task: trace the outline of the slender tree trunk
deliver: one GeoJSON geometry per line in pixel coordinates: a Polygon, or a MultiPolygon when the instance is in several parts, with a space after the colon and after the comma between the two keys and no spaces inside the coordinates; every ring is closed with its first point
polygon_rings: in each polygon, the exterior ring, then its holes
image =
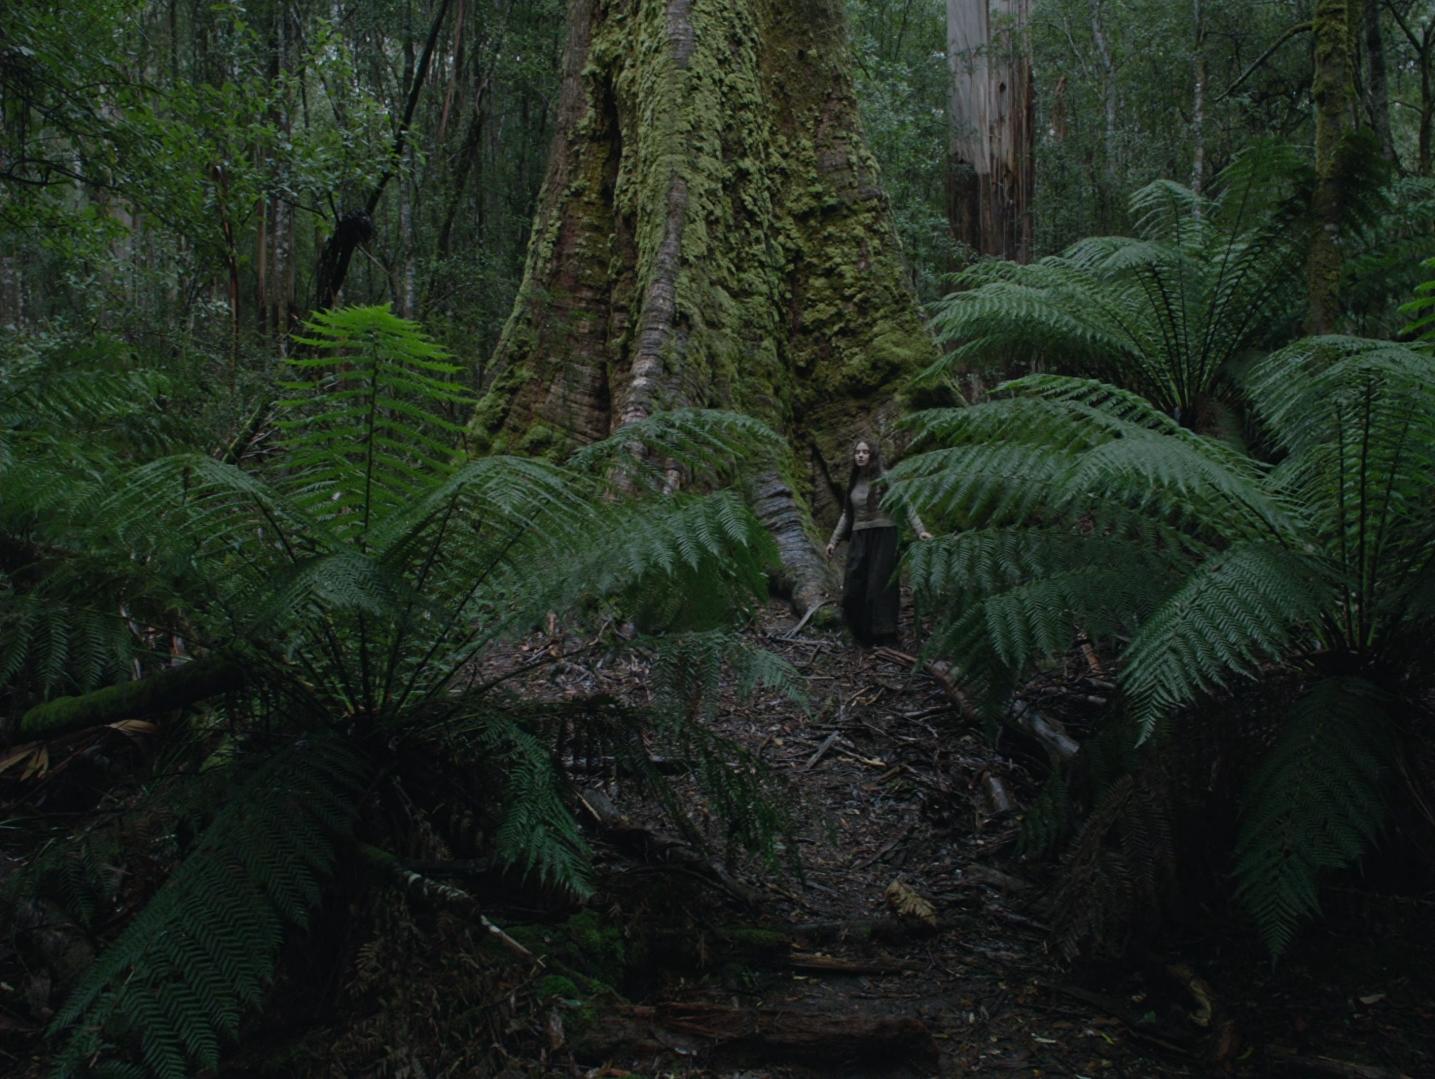
{"type": "MultiPolygon", "coordinates": [[[[572,0],[554,145],[535,218],[522,287],[491,363],[493,374],[471,426],[476,449],[561,453],[665,407],[705,405],[735,408],[768,420],[800,444],[813,439],[830,461],[845,460],[852,437],[894,410],[893,389],[936,356],[907,287],[886,205],[858,126],[840,0],[572,0]]],[[[807,528],[804,497],[830,508],[831,493],[790,462],[785,472],[765,477],[757,496],[759,511],[775,533],[800,608],[824,599],[828,576],[807,528]]]]}
{"type": "Polygon", "coordinates": [[[18,328],[25,327],[25,313],[23,307],[21,287],[22,275],[17,271],[18,260],[14,255],[0,255],[0,321],[18,328]]]}
{"type": "Polygon", "coordinates": [[[947,0],[948,58],[951,82],[949,113],[948,217],[954,238],[977,252],[1022,261],[1030,259],[1032,238],[1032,201],[1034,185],[1034,97],[1032,71],[1025,36],[1030,0],[947,0]]]}
{"type": "Polygon", "coordinates": [[[1309,293],[1307,330],[1315,335],[1333,330],[1340,308],[1339,302],[1341,206],[1337,178],[1341,150],[1350,128],[1354,95],[1354,63],[1352,30],[1360,13],[1361,0],[1317,0],[1313,28],[1315,55],[1314,75],[1316,186],[1314,208],[1317,224],[1307,264],[1309,293]]]}
{"type": "Polygon", "coordinates": [[[1363,0],[1363,28],[1367,75],[1365,84],[1367,111],[1372,128],[1379,142],[1383,157],[1393,165],[1399,165],[1391,128],[1389,88],[1383,36],[1380,17],[1380,0],[1363,0]]]}
{"type": "MultiPolygon", "coordinates": [[[[398,203],[398,258],[396,298],[398,311],[402,317],[414,318],[415,308],[416,259],[413,222],[413,149],[411,141],[405,146],[402,161],[399,166],[398,203]]],[[[414,85],[416,60],[412,24],[412,4],[405,7],[404,62],[403,87],[414,85]]]]}
{"type": "Polygon", "coordinates": [[[1119,154],[1118,123],[1117,68],[1106,34],[1103,15],[1104,0],[1090,0],[1091,28],[1102,75],[1104,174],[1104,200],[1109,206],[1117,199],[1119,154]]]}
{"type": "Polygon", "coordinates": [[[1417,171],[1420,176],[1429,176],[1431,169],[1431,146],[1432,126],[1435,122],[1435,96],[1432,92],[1432,47],[1435,43],[1435,18],[1428,18],[1418,36],[1409,21],[1410,9],[1403,11],[1397,4],[1386,0],[1386,6],[1400,31],[1412,49],[1420,77],[1420,97],[1418,130],[1417,171]]]}
{"type": "Polygon", "coordinates": [[[440,0],[423,49],[416,62],[407,64],[404,87],[407,97],[403,113],[395,130],[394,144],[384,170],[369,193],[364,209],[347,211],[339,216],[331,233],[322,244],[316,272],[315,307],[321,309],[333,306],[341,292],[355,248],[373,236],[373,218],[386,187],[406,159],[410,129],[436,46],[451,0],[440,0]]]}
{"type": "MultiPolygon", "coordinates": [[[[472,114],[464,139],[454,159],[452,184],[441,220],[436,246],[440,259],[446,259],[451,252],[452,231],[468,181],[469,175],[480,156],[487,109],[487,77],[477,85],[472,114]]],[[[481,203],[483,197],[481,193],[478,198],[481,203]]]]}
{"type": "Polygon", "coordinates": [[[414,222],[414,205],[415,193],[412,175],[412,149],[409,150],[409,173],[402,178],[399,187],[399,244],[400,258],[398,308],[401,315],[407,318],[415,318],[417,307],[417,261],[414,222]]]}
{"type": "Polygon", "coordinates": [[[254,256],[255,262],[255,289],[254,302],[256,329],[262,340],[271,332],[271,304],[268,279],[268,262],[271,243],[268,226],[269,205],[273,200],[261,194],[257,200],[255,209],[256,227],[254,256]]]}
{"type": "Polygon", "coordinates": [[[1418,56],[1420,71],[1421,99],[1418,139],[1418,171],[1421,176],[1430,176],[1432,169],[1432,132],[1435,128],[1435,88],[1432,84],[1432,63],[1431,32],[1427,29],[1418,56]]]}
{"type": "MultiPolygon", "coordinates": [[[[293,208],[282,194],[276,194],[270,199],[269,222],[270,244],[270,308],[269,319],[273,338],[282,354],[286,349],[294,305],[295,287],[293,257],[294,223],[293,208]]],[[[286,75],[293,71],[293,40],[299,33],[291,30],[291,9],[286,5],[281,5],[277,18],[277,67],[279,72],[286,75]]],[[[293,102],[287,92],[279,103],[277,125],[287,141],[292,142],[294,114],[293,102]]]]}
{"type": "Polygon", "coordinates": [[[1205,33],[1202,0],[1192,0],[1194,32],[1193,67],[1192,118],[1193,158],[1191,188],[1198,195],[1203,192],[1205,167],[1205,93],[1207,76],[1204,45],[1205,33]]]}

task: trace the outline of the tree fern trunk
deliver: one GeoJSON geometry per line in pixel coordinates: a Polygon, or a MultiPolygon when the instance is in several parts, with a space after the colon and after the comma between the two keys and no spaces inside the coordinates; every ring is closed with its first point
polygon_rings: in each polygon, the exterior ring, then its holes
{"type": "MultiPolygon", "coordinates": [[[[478,449],[560,453],[665,407],[702,405],[736,408],[767,420],[799,441],[814,440],[829,460],[844,459],[852,437],[892,410],[894,388],[936,356],[908,291],[875,166],[862,141],[849,74],[841,4],[834,0],[669,0],[667,4],[573,0],[556,133],[533,230],[523,284],[492,361],[490,379],[471,428],[478,449]]],[[[758,501],[777,533],[801,605],[818,601],[827,574],[805,529],[804,494],[831,503],[826,487],[790,465],[787,474],[765,477],[758,501]]]]}

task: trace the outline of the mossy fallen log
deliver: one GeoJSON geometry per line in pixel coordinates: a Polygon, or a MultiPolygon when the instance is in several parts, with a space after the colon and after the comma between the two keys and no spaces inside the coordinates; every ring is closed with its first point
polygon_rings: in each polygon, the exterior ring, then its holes
{"type": "Polygon", "coordinates": [[[44,740],[88,728],[162,713],[240,688],[245,680],[245,668],[236,657],[226,653],[219,653],[162,670],[140,679],[106,687],[82,695],[60,697],[31,707],[6,734],[10,742],[44,740]]]}

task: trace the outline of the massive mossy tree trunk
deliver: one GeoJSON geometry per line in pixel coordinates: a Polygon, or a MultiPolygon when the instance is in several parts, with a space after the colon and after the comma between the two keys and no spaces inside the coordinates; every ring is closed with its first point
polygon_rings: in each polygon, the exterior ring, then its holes
{"type": "Polygon", "coordinates": [[[572,0],[556,137],[535,222],[522,289],[496,351],[472,431],[479,448],[553,453],[603,436],[662,407],[723,406],[758,415],[789,435],[794,452],[788,467],[767,477],[757,495],[759,510],[774,532],[801,608],[822,599],[827,575],[807,529],[805,501],[826,509],[831,497],[824,464],[845,459],[847,443],[893,412],[897,388],[935,356],[904,279],[885,200],[858,125],[840,0],[572,0]]]}

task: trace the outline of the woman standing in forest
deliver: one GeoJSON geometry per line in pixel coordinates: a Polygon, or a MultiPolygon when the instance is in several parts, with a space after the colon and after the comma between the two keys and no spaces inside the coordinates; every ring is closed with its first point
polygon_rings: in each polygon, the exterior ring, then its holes
{"type": "MultiPolygon", "coordinates": [[[[844,573],[843,604],[844,619],[858,641],[866,646],[896,641],[900,598],[896,574],[898,541],[896,525],[880,508],[884,469],[877,442],[862,438],[854,447],[850,474],[840,518],[825,551],[830,560],[839,541],[850,538],[844,573]]],[[[909,523],[921,540],[932,538],[915,511],[907,509],[909,523]]]]}

